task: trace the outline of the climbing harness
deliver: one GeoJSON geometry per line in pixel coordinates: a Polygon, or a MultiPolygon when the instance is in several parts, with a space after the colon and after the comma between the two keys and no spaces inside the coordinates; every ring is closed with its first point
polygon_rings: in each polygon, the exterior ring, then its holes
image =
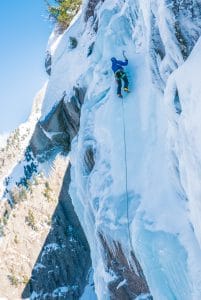
{"type": "Polygon", "coordinates": [[[133,253],[135,253],[133,248],[132,243],[131,235],[129,223],[129,205],[128,188],[128,176],[127,159],[127,149],[126,138],[126,134],[125,117],[124,101],[122,98],[122,114],[123,126],[123,130],[124,148],[124,154],[125,172],[125,184],[126,194],[127,216],[127,220],[128,234],[130,246],[133,253]]]}
{"type": "Polygon", "coordinates": [[[121,70],[117,70],[115,73],[115,77],[117,80],[122,79],[123,79],[126,75],[125,71],[121,70]]]}

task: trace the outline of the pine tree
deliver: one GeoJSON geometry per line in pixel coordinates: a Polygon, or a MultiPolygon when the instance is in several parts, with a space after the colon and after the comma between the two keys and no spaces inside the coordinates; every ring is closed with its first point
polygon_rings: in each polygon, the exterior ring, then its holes
{"type": "Polygon", "coordinates": [[[55,1],[55,5],[50,5],[48,1],[49,0],[45,0],[47,4],[48,8],[49,16],[52,21],[57,23],[58,24],[60,29],[63,31],[68,27],[70,23],[73,18],[77,13],[80,7],[82,1],[80,0],[53,0],[55,1]]]}

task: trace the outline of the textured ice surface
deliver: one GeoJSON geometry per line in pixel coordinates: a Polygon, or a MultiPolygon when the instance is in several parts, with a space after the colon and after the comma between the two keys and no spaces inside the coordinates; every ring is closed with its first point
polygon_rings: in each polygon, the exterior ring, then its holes
{"type": "MultiPolygon", "coordinates": [[[[100,244],[96,233],[101,232],[109,239],[120,241],[129,258],[129,230],[132,238],[132,247],[136,252],[146,277],[154,299],[198,299],[201,294],[199,281],[201,269],[201,256],[198,241],[191,223],[185,186],[181,183],[182,176],[182,169],[176,171],[174,167],[174,158],[170,149],[169,130],[168,101],[164,101],[163,95],[152,83],[152,77],[156,75],[151,73],[146,43],[149,33],[149,26],[145,27],[145,32],[140,32],[140,19],[136,20],[135,30],[129,18],[128,7],[135,9],[135,4],[131,5],[129,1],[125,4],[121,2],[108,5],[107,0],[99,12],[100,22],[94,50],[91,58],[91,69],[87,70],[86,78],[91,78],[82,110],[79,135],[73,142],[71,155],[72,167],[72,176],[71,193],[76,210],[85,229],[92,251],[93,266],[95,271],[95,279],[96,289],[99,299],[107,299],[107,293],[103,293],[106,284],[112,280],[103,269],[104,262],[101,257],[100,244]],[[123,99],[123,105],[115,95],[115,83],[112,79],[109,60],[111,56],[121,57],[121,50],[126,48],[129,61],[127,70],[132,93],[123,99]],[[94,156],[95,164],[92,170],[88,171],[84,161],[85,152],[90,146],[94,156]],[[127,169],[128,208],[126,201],[126,188],[125,177],[127,169]],[[130,34],[134,30],[134,44],[130,34]],[[126,145],[124,145],[124,122],[126,145]],[[127,160],[125,165],[125,150],[127,160]]],[[[165,71],[163,82],[171,74],[166,71],[167,65],[174,69],[183,63],[183,58],[172,30],[163,19],[170,23],[172,17],[162,1],[157,10],[161,36],[165,45],[167,54],[161,66],[161,75],[165,71]]],[[[139,4],[142,10],[144,19],[141,19],[141,26],[148,24],[149,11],[143,0],[139,4]]],[[[183,145],[188,145],[188,140],[178,138],[183,145]]],[[[187,85],[181,76],[182,87],[187,85]]],[[[182,115],[184,108],[183,101],[181,100],[182,115]]],[[[178,118],[178,111],[174,113],[174,118],[178,118]]],[[[195,226],[199,226],[199,221],[195,219],[195,226]]],[[[182,166],[188,167],[185,160],[182,166]]],[[[178,87],[180,100],[181,88],[178,87]]],[[[173,102],[172,110],[176,111],[173,102]]],[[[194,122],[200,122],[198,117],[194,122]]],[[[192,201],[195,194],[191,194],[192,201]]],[[[196,174],[198,181],[200,177],[196,174]]]]}
{"type": "MultiPolygon", "coordinates": [[[[119,242],[129,263],[131,259],[130,254],[132,249],[140,263],[154,299],[167,300],[197,300],[201,298],[201,217],[201,143],[200,100],[201,40],[196,41],[200,34],[199,1],[181,1],[107,0],[99,3],[95,18],[90,18],[86,24],[81,12],[70,28],[61,36],[52,35],[50,39],[49,50],[52,55],[52,71],[43,103],[41,122],[45,119],[66,92],[65,101],[69,101],[73,93],[73,87],[87,88],[85,100],[81,110],[80,127],[78,135],[74,138],[70,155],[71,165],[71,183],[70,192],[75,209],[90,244],[96,293],[99,300],[110,299],[108,285],[116,279],[116,274],[107,269],[103,248],[100,239],[100,232],[110,245],[110,251],[115,251],[113,241],[119,242]],[[123,100],[116,97],[116,86],[110,60],[112,56],[122,59],[122,50],[126,50],[129,63],[126,69],[130,84],[131,93],[124,96],[123,100]],[[73,50],[69,48],[69,39],[73,35],[78,41],[77,47],[73,50]],[[92,54],[87,54],[93,42],[92,54]]],[[[81,299],[97,299],[89,283],[81,299]]],[[[126,281],[119,281],[118,290],[126,286],[126,281]]],[[[139,295],[138,299],[148,299],[148,295],[139,295]]]]}

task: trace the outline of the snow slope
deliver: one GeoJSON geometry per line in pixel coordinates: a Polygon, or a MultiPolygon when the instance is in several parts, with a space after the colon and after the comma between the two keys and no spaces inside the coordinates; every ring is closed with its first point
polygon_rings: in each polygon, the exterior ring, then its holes
{"type": "Polygon", "coordinates": [[[23,123],[15,130],[8,135],[4,147],[0,148],[0,197],[3,197],[5,186],[4,182],[6,177],[13,177],[9,180],[12,187],[16,180],[18,180],[22,174],[21,168],[23,170],[23,162],[21,165],[21,160],[23,160],[24,154],[29,144],[35,128],[36,124],[40,118],[41,114],[41,107],[44,97],[46,89],[46,83],[43,88],[38,92],[33,101],[32,111],[27,121],[23,123]]]}

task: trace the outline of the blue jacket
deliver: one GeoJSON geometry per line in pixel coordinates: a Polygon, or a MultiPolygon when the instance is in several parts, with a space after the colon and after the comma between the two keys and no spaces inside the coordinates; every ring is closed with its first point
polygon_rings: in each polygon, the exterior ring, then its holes
{"type": "Polygon", "coordinates": [[[113,57],[112,59],[111,57],[112,65],[112,69],[115,74],[118,70],[124,70],[123,67],[124,66],[128,65],[128,60],[125,60],[125,62],[118,60],[117,59],[113,57]]]}

